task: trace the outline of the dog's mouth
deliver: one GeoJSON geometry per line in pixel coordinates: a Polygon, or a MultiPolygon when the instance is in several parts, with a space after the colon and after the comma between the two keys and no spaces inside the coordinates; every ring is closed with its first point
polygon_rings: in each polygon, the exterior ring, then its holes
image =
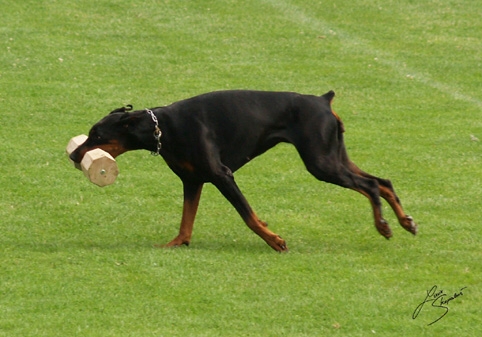
{"type": "Polygon", "coordinates": [[[110,154],[114,159],[128,150],[119,143],[119,142],[115,140],[108,142],[110,143],[94,146],[87,146],[81,145],[75,150],[69,156],[72,161],[78,164],[80,164],[84,156],[87,152],[98,148],[110,154]]]}

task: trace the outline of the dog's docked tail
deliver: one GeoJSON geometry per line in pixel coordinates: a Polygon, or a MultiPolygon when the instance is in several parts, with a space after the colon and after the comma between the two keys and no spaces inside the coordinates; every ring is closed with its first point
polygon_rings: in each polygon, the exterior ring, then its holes
{"type": "MultiPolygon", "coordinates": [[[[341,138],[343,133],[345,132],[344,124],[338,114],[332,109],[331,110],[332,114],[334,115],[337,121],[338,125],[338,132],[339,136],[337,137],[341,138]]],[[[330,91],[323,95],[324,98],[327,99],[330,105],[330,107],[335,96],[335,92],[332,90],[330,90],[330,91]]]]}

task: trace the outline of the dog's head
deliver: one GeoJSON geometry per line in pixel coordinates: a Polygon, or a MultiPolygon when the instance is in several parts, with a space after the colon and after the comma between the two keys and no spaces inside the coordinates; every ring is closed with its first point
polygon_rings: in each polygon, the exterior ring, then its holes
{"type": "Polygon", "coordinates": [[[137,112],[129,113],[128,111],[132,110],[132,105],[117,109],[113,111],[94,125],[89,132],[87,140],[70,154],[70,159],[76,163],[80,163],[86,152],[94,149],[99,148],[107,152],[114,158],[127,151],[138,149],[142,147],[139,143],[139,137],[136,137],[135,128],[141,118],[141,114],[137,112]]]}

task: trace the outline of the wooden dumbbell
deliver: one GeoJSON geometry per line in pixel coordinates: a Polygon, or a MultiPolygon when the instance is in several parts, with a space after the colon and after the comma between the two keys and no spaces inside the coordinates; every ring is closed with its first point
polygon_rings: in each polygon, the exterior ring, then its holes
{"type": "MultiPolygon", "coordinates": [[[[113,184],[116,179],[119,172],[115,159],[108,153],[100,149],[96,149],[86,152],[79,166],[77,163],[75,168],[82,170],[87,178],[93,183],[102,187],[108,185],[113,184]]],[[[79,136],[72,138],[67,146],[66,151],[69,155],[88,138],[84,135],[79,135],[79,136]]]]}
{"type": "MultiPolygon", "coordinates": [[[[66,152],[68,156],[76,149],[87,140],[88,137],[84,134],[82,134],[72,138],[69,142],[66,148],[66,152]]],[[[82,165],[78,163],[74,163],[69,157],[69,160],[77,169],[82,170],[81,166],[82,165]]]]}

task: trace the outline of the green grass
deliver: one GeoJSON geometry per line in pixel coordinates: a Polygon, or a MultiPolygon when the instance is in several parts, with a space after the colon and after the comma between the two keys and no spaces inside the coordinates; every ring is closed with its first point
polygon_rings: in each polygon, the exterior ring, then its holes
{"type": "Polygon", "coordinates": [[[145,1],[7,1],[2,1],[0,15],[0,107],[0,336],[475,336],[480,329],[482,293],[482,233],[480,217],[482,124],[481,120],[482,42],[481,4],[467,0],[341,1],[330,2],[290,0],[234,1],[145,1]],[[236,179],[256,212],[287,240],[291,252],[278,255],[244,225],[235,211],[212,186],[205,186],[190,248],[165,250],[152,248],[154,243],[166,243],[177,234],[182,204],[182,185],[161,159],[144,152],[130,152],[117,159],[121,174],[114,185],[98,189],[69,164],[63,150],[71,137],[88,131],[90,126],[114,108],[130,103],[139,108],[162,105],[206,91],[239,88],[295,91],[320,95],[331,89],[337,92],[334,108],[345,122],[347,147],[352,159],[366,171],[392,180],[407,212],[418,221],[420,232],[416,238],[401,229],[388,207],[385,215],[395,234],[391,241],[381,238],[373,227],[369,203],[360,194],[318,182],[306,172],[294,148],[282,144],[237,172],[236,179]],[[425,308],[415,321],[411,315],[433,284],[451,294],[466,286],[463,296],[449,303],[449,314],[431,327],[426,325],[437,317],[436,308],[425,308]]]}

